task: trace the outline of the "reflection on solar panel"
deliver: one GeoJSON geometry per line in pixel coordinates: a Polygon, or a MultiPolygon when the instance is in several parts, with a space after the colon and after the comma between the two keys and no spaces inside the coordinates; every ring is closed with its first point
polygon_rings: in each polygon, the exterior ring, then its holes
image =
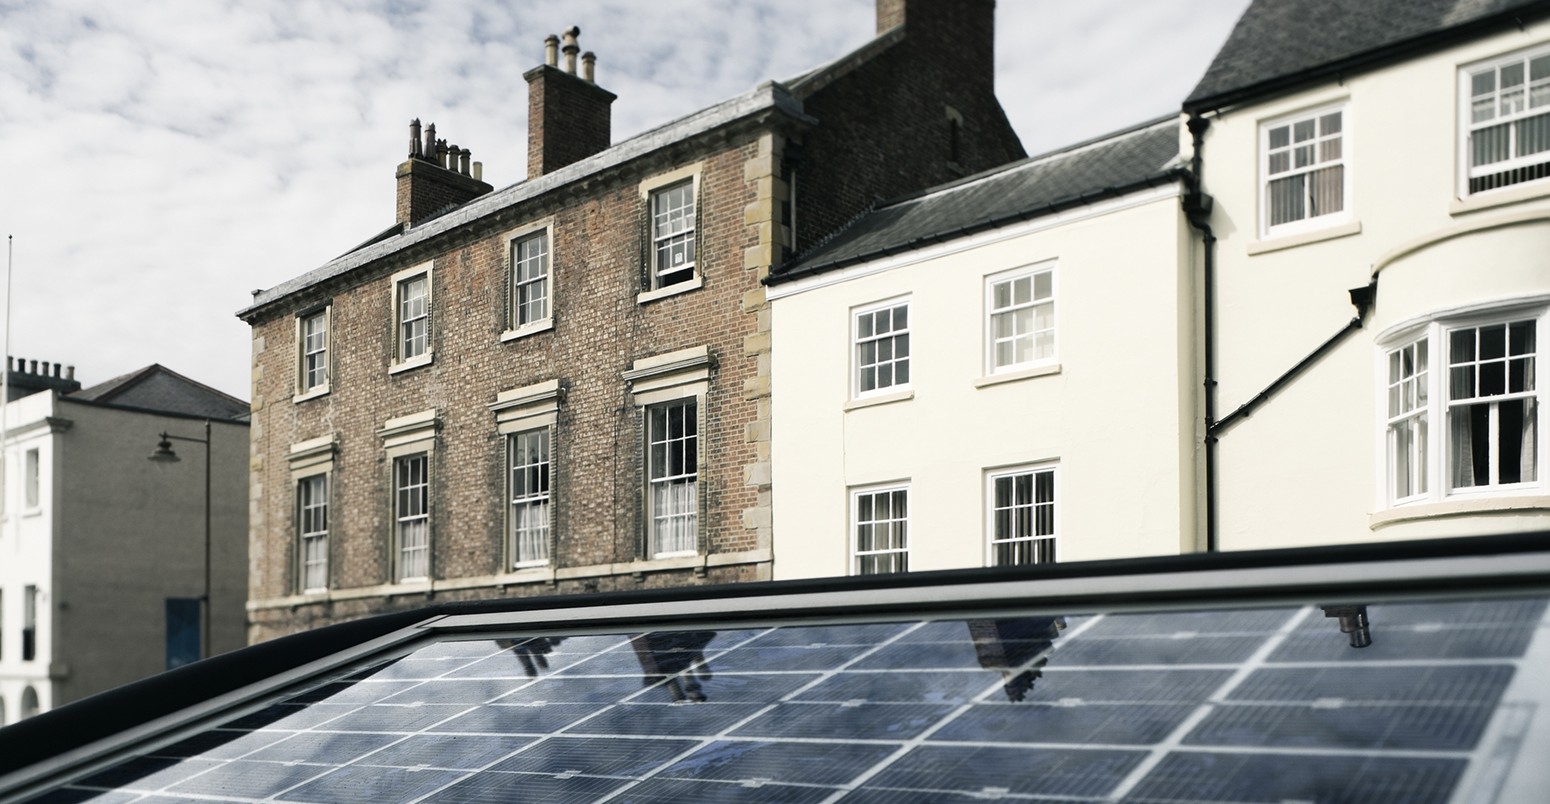
{"type": "Polygon", "coordinates": [[[1544,597],[1491,600],[1380,603],[1364,607],[1300,607],[792,626],[738,631],[695,630],[442,641],[370,667],[349,667],[277,697],[261,709],[147,749],[34,799],[39,802],[275,801],[280,802],[772,802],[1112,801],[1427,802],[1492,799],[1520,751],[1528,711],[1547,708],[1546,658],[1550,653],[1544,597]]]}

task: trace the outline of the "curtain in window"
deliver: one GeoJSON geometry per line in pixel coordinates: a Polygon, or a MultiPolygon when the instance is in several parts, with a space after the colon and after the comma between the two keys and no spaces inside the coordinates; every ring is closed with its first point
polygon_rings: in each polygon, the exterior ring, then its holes
{"type": "Polygon", "coordinates": [[[652,488],[653,498],[655,553],[691,552],[696,550],[695,535],[697,512],[697,489],[694,479],[654,483],[652,488]]]}

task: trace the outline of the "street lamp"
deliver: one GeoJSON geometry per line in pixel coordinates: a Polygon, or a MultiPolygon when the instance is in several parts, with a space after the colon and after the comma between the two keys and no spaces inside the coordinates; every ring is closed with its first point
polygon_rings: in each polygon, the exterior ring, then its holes
{"type": "Polygon", "coordinates": [[[204,483],[204,581],[202,601],[201,641],[200,654],[201,659],[209,657],[212,613],[211,591],[211,423],[207,418],[204,422],[204,438],[198,438],[160,433],[160,441],[148,460],[161,463],[173,463],[181,460],[172,447],[171,441],[175,440],[201,444],[205,446],[204,483]]]}

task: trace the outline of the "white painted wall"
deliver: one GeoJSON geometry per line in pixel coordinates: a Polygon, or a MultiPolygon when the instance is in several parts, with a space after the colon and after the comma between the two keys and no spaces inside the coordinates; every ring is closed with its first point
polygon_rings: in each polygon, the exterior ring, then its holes
{"type": "MultiPolygon", "coordinates": [[[[1346,291],[1380,277],[1376,304],[1362,330],[1222,436],[1219,445],[1220,540],[1224,550],[1506,532],[1550,527],[1550,488],[1542,471],[1537,485],[1490,505],[1461,508],[1442,499],[1395,514],[1383,494],[1382,355],[1390,337],[1429,318],[1472,305],[1487,307],[1550,295],[1550,179],[1459,199],[1459,67],[1550,41],[1550,25],[1539,23],[1520,32],[1498,35],[1211,117],[1204,153],[1206,189],[1216,198],[1218,418],[1229,414],[1340,329],[1355,313],[1346,291]],[[1349,223],[1285,238],[1261,238],[1260,123],[1343,100],[1345,107],[1345,148],[1352,177],[1349,223]]],[[[1549,333],[1541,326],[1539,351],[1542,385],[1549,333]]],[[[1541,411],[1540,456],[1550,447],[1541,411]]]]}
{"type": "Polygon", "coordinates": [[[848,575],[851,536],[848,490],[867,485],[907,481],[910,489],[910,570],[978,567],[986,564],[986,471],[1044,461],[1057,465],[1057,527],[1060,561],[1177,553],[1194,535],[1192,465],[1196,421],[1188,249],[1176,188],[1169,187],[1050,218],[1039,219],[889,259],[772,287],[774,577],[778,579],[848,575]],[[1045,261],[1056,265],[1057,373],[977,386],[985,376],[985,276],[1045,261]],[[851,309],[905,295],[911,300],[912,397],[872,406],[851,406],[851,309]]]}
{"type": "Polygon", "coordinates": [[[21,717],[23,692],[30,686],[37,694],[41,712],[51,707],[53,698],[48,670],[54,654],[50,600],[54,592],[52,536],[54,524],[53,494],[56,460],[55,437],[50,431],[47,418],[55,415],[54,395],[45,391],[0,406],[0,415],[4,415],[7,431],[3,453],[5,476],[0,495],[4,495],[3,512],[0,516],[0,589],[4,589],[0,612],[0,687],[6,724],[21,717]],[[25,589],[29,584],[38,587],[36,659],[22,662],[22,637],[25,589]],[[25,455],[31,449],[39,450],[39,505],[33,508],[24,505],[25,455]]]}

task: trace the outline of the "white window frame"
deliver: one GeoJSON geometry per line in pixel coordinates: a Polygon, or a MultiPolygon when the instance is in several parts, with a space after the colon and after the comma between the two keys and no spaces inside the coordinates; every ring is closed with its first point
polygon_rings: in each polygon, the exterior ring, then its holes
{"type": "MultiPolygon", "coordinates": [[[[1326,228],[1353,220],[1353,194],[1352,124],[1349,103],[1344,100],[1280,116],[1260,123],[1258,141],[1258,187],[1260,210],[1260,235],[1266,238],[1279,237],[1326,228]],[[1337,166],[1342,170],[1341,195],[1341,209],[1317,214],[1306,214],[1302,217],[1277,224],[1272,222],[1272,182],[1298,175],[1309,176],[1320,170],[1337,166]],[[1295,165],[1297,146],[1295,127],[1309,121],[1314,122],[1313,162],[1303,166],[1295,165]],[[1337,135],[1326,134],[1323,129],[1325,117],[1335,113],[1340,115],[1340,130],[1337,135]],[[1287,145],[1272,148],[1271,132],[1284,127],[1289,128],[1287,145]],[[1271,171],[1273,158],[1283,154],[1287,155],[1289,166],[1286,170],[1272,175],[1271,171]],[[1325,144],[1331,141],[1339,141],[1339,155],[1325,158],[1325,144]]],[[[1304,186],[1304,210],[1308,212],[1307,182],[1304,186]]]]}
{"type": "Polygon", "coordinates": [[[391,374],[432,363],[434,356],[434,286],[432,265],[428,263],[393,274],[392,280],[393,364],[390,369],[391,374]],[[406,320],[404,292],[408,284],[422,278],[425,284],[423,312],[406,320]],[[423,321],[423,350],[409,355],[411,340],[420,340],[408,335],[405,328],[407,321],[423,321]]]}
{"type": "Polygon", "coordinates": [[[986,276],[984,280],[985,319],[984,323],[985,369],[987,375],[1003,374],[1056,363],[1058,359],[1058,288],[1055,262],[1046,262],[1017,268],[986,276]],[[1026,332],[1016,332],[1009,338],[997,338],[996,323],[998,316],[1013,316],[1013,326],[1015,331],[1015,314],[1026,309],[1033,311],[1032,329],[1026,332]],[[1017,342],[1024,338],[1031,340],[1031,358],[1020,362],[1015,359],[1017,342]],[[1018,303],[1015,298],[1015,283],[1027,278],[1030,295],[1028,302],[1018,303]],[[1012,343],[1013,359],[1005,364],[999,364],[997,347],[1003,341],[1012,343]],[[996,287],[1012,284],[1012,297],[1005,306],[997,306],[996,287]],[[1049,354],[1041,357],[1036,354],[1040,335],[1048,332],[1049,354]],[[1048,276],[1049,293],[1045,299],[1037,296],[1040,276],[1048,276]],[[1047,308],[1048,327],[1038,328],[1039,308],[1047,308]]]}
{"type": "Polygon", "coordinates": [[[700,212],[703,201],[701,178],[704,163],[694,163],[646,179],[638,186],[644,221],[641,246],[645,254],[641,291],[637,296],[637,302],[642,304],[696,289],[703,286],[703,273],[700,268],[699,258],[701,254],[700,212]],[[658,199],[673,191],[684,187],[688,187],[691,205],[687,218],[687,227],[678,229],[666,235],[659,235],[657,224],[658,199]],[[685,260],[686,264],[669,273],[688,271],[687,276],[670,284],[662,284],[661,279],[663,272],[658,260],[658,242],[687,235],[693,256],[685,260]]]}
{"type": "MultiPolygon", "coordinates": [[[[1547,338],[1550,333],[1550,309],[1541,304],[1521,304],[1433,317],[1421,325],[1405,327],[1381,341],[1376,355],[1377,405],[1381,505],[1390,509],[1447,501],[1543,494],[1550,488],[1548,477],[1550,437],[1544,416],[1550,399],[1547,338]],[[1535,416],[1534,440],[1524,447],[1533,449],[1533,479],[1509,483],[1489,482],[1464,486],[1456,485],[1452,429],[1454,417],[1473,405],[1490,405],[1492,425],[1496,424],[1501,401],[1529,398],[1535,416]],[[1505,325],[1533,320],[1535,349],[1532,353],[1532,390],[1471,398],[1477,401],[1452,400],[1450,377],[1454,368],[1451,352],[1451,333],[1467,329],[1505,325]],[[1402,401],[1411,393],[1426,400],[1418,412],[1406,411],[1404,404],[1391,408],[1391,362],[1399,351],[1424,339],[1429,344],[1425,385],[1410,392],[1402,386],[1392,388],[1402,401]],[[1412,477],[1411,494],[1401,496],[1396,482],[1395,425],[1407,418],[1425,417],[1425,437],[1408,454],[1425,474],[1412,477]],[[1391,409],[1400,411],[1391,417],[1391,409]]],[[[1499,430],[1491,425],[1486,432],[1492,446],[1490,472],[1494,473],[1499,460],[1494,447],[1499,430]]],[[[1457,366],[1480,365],[1478,360],[1457,366]]]]}
{"type": "MultiPolygon", "coordinates": [[[[705,432],[709,380],[715,365],[708,346],[703,345],[636,359],[622,377],[629,387],[630,397],[640,416],[639,442],[641,449],[639,467],[643,502],[637,555],[646,560],[677,558],[701,554],[704,548],[700,526],[704,522],[703,491],[707,468],[705,452],[700,441],[705,432]],[[687,548],[662,550],[657,524],[659,517],[653,484],[688,478],[688,472],[654,478],[651,416],[653,410],[665,405],[693,404],[695,429],[692,501],[692,529],[687,548]]],[[[685,517],[684,512],[676,512],[665,516],[685,517]]]]}
{"type": "Polygon", "coordinates": [[[1059,491],[1060,483],[1057,464],[1049,462],[989,470],[985,474],[985,523],[986,543],[985,566],[1008,566],[1057,563],[1060,547],[1059,491]],[[1039,541],[1048,545],[1035,548],[1035,560],[1001,563],[997,557],[999,545],[1033,545],[1039,541]],[[1030,479],[1030,497],[1025,504],[1016,498],[1016,480],[1025,477],[1030,479]],[[1003,480],[1012,482],[1013,498],[1008,505],[1003,506],[998,496],[998,487],[1003,480]],[[1050,499],[1044,502],[1038,499],[1041,478],[1048,478],[1050,499]],[[1009,524],[1013,532],[1008,536],[997,531],[1004,520],[1009,524]],[[1019,528],[1018,511],[1027,510],[1025,528],[1019,528]],[[1003,521],[1000,512],[1004,509],[1010,512],[1003,521]],[[1042,529],[1047,529],[1048,533],[1038,533],[1042,529]],[[1018,532],[1026,528],[1028,533],[1018,532]]]}
{"type": "Polygon", "coordinates": [[[904,296],[853,308],[850,315],[851,397],[857,400],[875,396],[904,392],[912,389],[911,344],[912,324],[911,297],[904,296]],[[888,333],[879,336],[876,330],[877,314],[890,310],[888,333]],[[880,345],[874,348],[871,358],[866,357],[867,345],[886,343],[889,356],[886,361],[878,356],[882,349],[880,345]],[[876,378],[883,373],[879,368],[885,361],[888,365],[889,385],[879,385],[876,378]],[[869,368],[875,371],[872,388],[864,389],[863,377],[869,368]],[[904,327],[895,327],[897,312],[901,308],[905,313],[904,327]],[[862,335],[863,321],[869,321],[868,334],[862,335]],[[898,380],[899,368],[902,364],[906,379],[898,380]],[[900,337],[904,346],[904,356],[898,356],[900,337]]]}
{"type": "MultiPolygon", "coordinates": [[[[1533,184],[1542,186],[1550,180],[1550,148],[1490,163],[1491,167],[1478,169],[1471,166],[1473,150],[1478,131],[1542,117],[1546,132],[1546,137],[1550,137],[1550,72],[1535,80],[1532,76],[1532,62],[1550,58],[1550,42],[1461,66],[1458,72],[1458,125],[1459,129],[1458,194],[1462,198],[1533,184]],[[1523,65],[1522,109],[1502,113],[1501,69],[1515,65],[1523,65]],[[1474,120],[1474,77],[1487,72],[1493,73],[1493,86],[1490,92],[1493,114],[1491,119],[1477,124],[1474,120]],[[1536,168],[1545,175],[1508,182],[1471,191],[1470,179],[1493,176],[1501,173],[1536,168]],[[1539,104],[1535,104],[1535,89],[1539,91],[1539,104]]],[[[1506,129],[1510,151],[1516,152],[1520,144],[1518,125],[1508,125],[1506,129]]]]}
{"type": "Polygon", "coordinates": [[[851,488],[850,492],[848,540],[849,544],[849,575],[880,574],[884,573],[864,571],[864,564],[873,557],[896,556],[903,566],[887,572],[909,572],[910,537],[910,523],[909,482],[851,488]],[[885,525],[902,530],[901,545],[880,548],[875,547],[875,540],[871,549],[863,549],[861,544],[862,526],[885,525]],[[890,506],[888,516],[882,519],[877,516],[876,499],[888,495],[890,506]],[[895,516],[895,503],[899,498],[894,495],[902,495],[905,509],[903,515],[895,516]],[[861,519],[865,502],[870,502],[872,517],[866,520],[861,519]]]}
{"type": "Polygon", "coordinates": [[[392,478],[393,552],[394,580],[398,583],[427,581],[431,576],[430,455],[428,451],[396,456],[391,463],[392,478]],[[417,494],[420,498],[417,505],[407,505],[417,494]],[[417,477],[411,468],[419,463],[420,469],[417,477]],[[410,536],[415,536],[412,544],[410,536]]]}
{"type": "Polygon", "coordinates": [[[547,426],[505,434],[505,463],[508,553],[512,569],[544,566],[550,562],[552,553],[551,541],[553,532],[553,429],[547,426]],[[523,447],[531,438],[540,441],[541,454],[536,461],[519,463],[523,447]],[[518,479],[525,477],[526,483],[518,479]]]}
{"type": "Polygon", "coordinates": [[[298,588],[303,593],[323,591],[329,589],[330,473],[324,472],[297,478],[296,485],[298,588]],[[321,583],[315,582],[314,571],[321,579],[321,583]]]}
{"type": "Polygon", "coordinates": [[[331,372],[331,304],[319,309],[315,309],[297,316],[296,329],[297,356],[295,401],[302,401],[327,394],[330,390],[331,372]],[[320,322],[321,332],[308,333],[310,322],[320,322]]]}
{"type": "Polygon", "coordinates": [[[646,554],[652,560],[698,554],[699,523],[700,437],[703,430],[703,405],[699,397],[693,394],[645,405],[643,409],[645,445],[647,541],[646,554]],[[687,408],[691,409],[680,417],[685,427],[676,438],[667,418],[663,419],[667,433],[655,422],[656,416],[687,408]],[[679,498],[674,506],[663,506],[663,498],[679,498]],[[671,455],[679,452],[676,473],[671,455]],[[694,432],[688,433],[687,426],[693,424],[694,432]]]}
{"type": "Polygon", "coordinates": [[[506,328],[501,336],[501,340],[510,340],[552,329],[555,311],[554,254],[553,220],[547,219],[509,232],[506,236],[506,252],[508,285],[506,296],[506,328]],[[542,304],[536,313],[524,319],[523,290],[532,288],[542,289],[542,304]],[[535,242],[542,242],[542,254],[519,257],[519,248],[535,242]],[[536,260],[540,263],[537,271],[524,274],[536,260]]]}
{"type": "Polygon", "coordinates": [[[695,276],[697,255],[697,184],[691,177],[651,191],[648,210],[650,238],[651,290],[658,290],[689,281],[695,276]],[[664,249],[675,258],[670,265],[664,265],[663,255],[664,249]],[[664,282],[664,275],[683,275],[672,282],[664,282]]]}

